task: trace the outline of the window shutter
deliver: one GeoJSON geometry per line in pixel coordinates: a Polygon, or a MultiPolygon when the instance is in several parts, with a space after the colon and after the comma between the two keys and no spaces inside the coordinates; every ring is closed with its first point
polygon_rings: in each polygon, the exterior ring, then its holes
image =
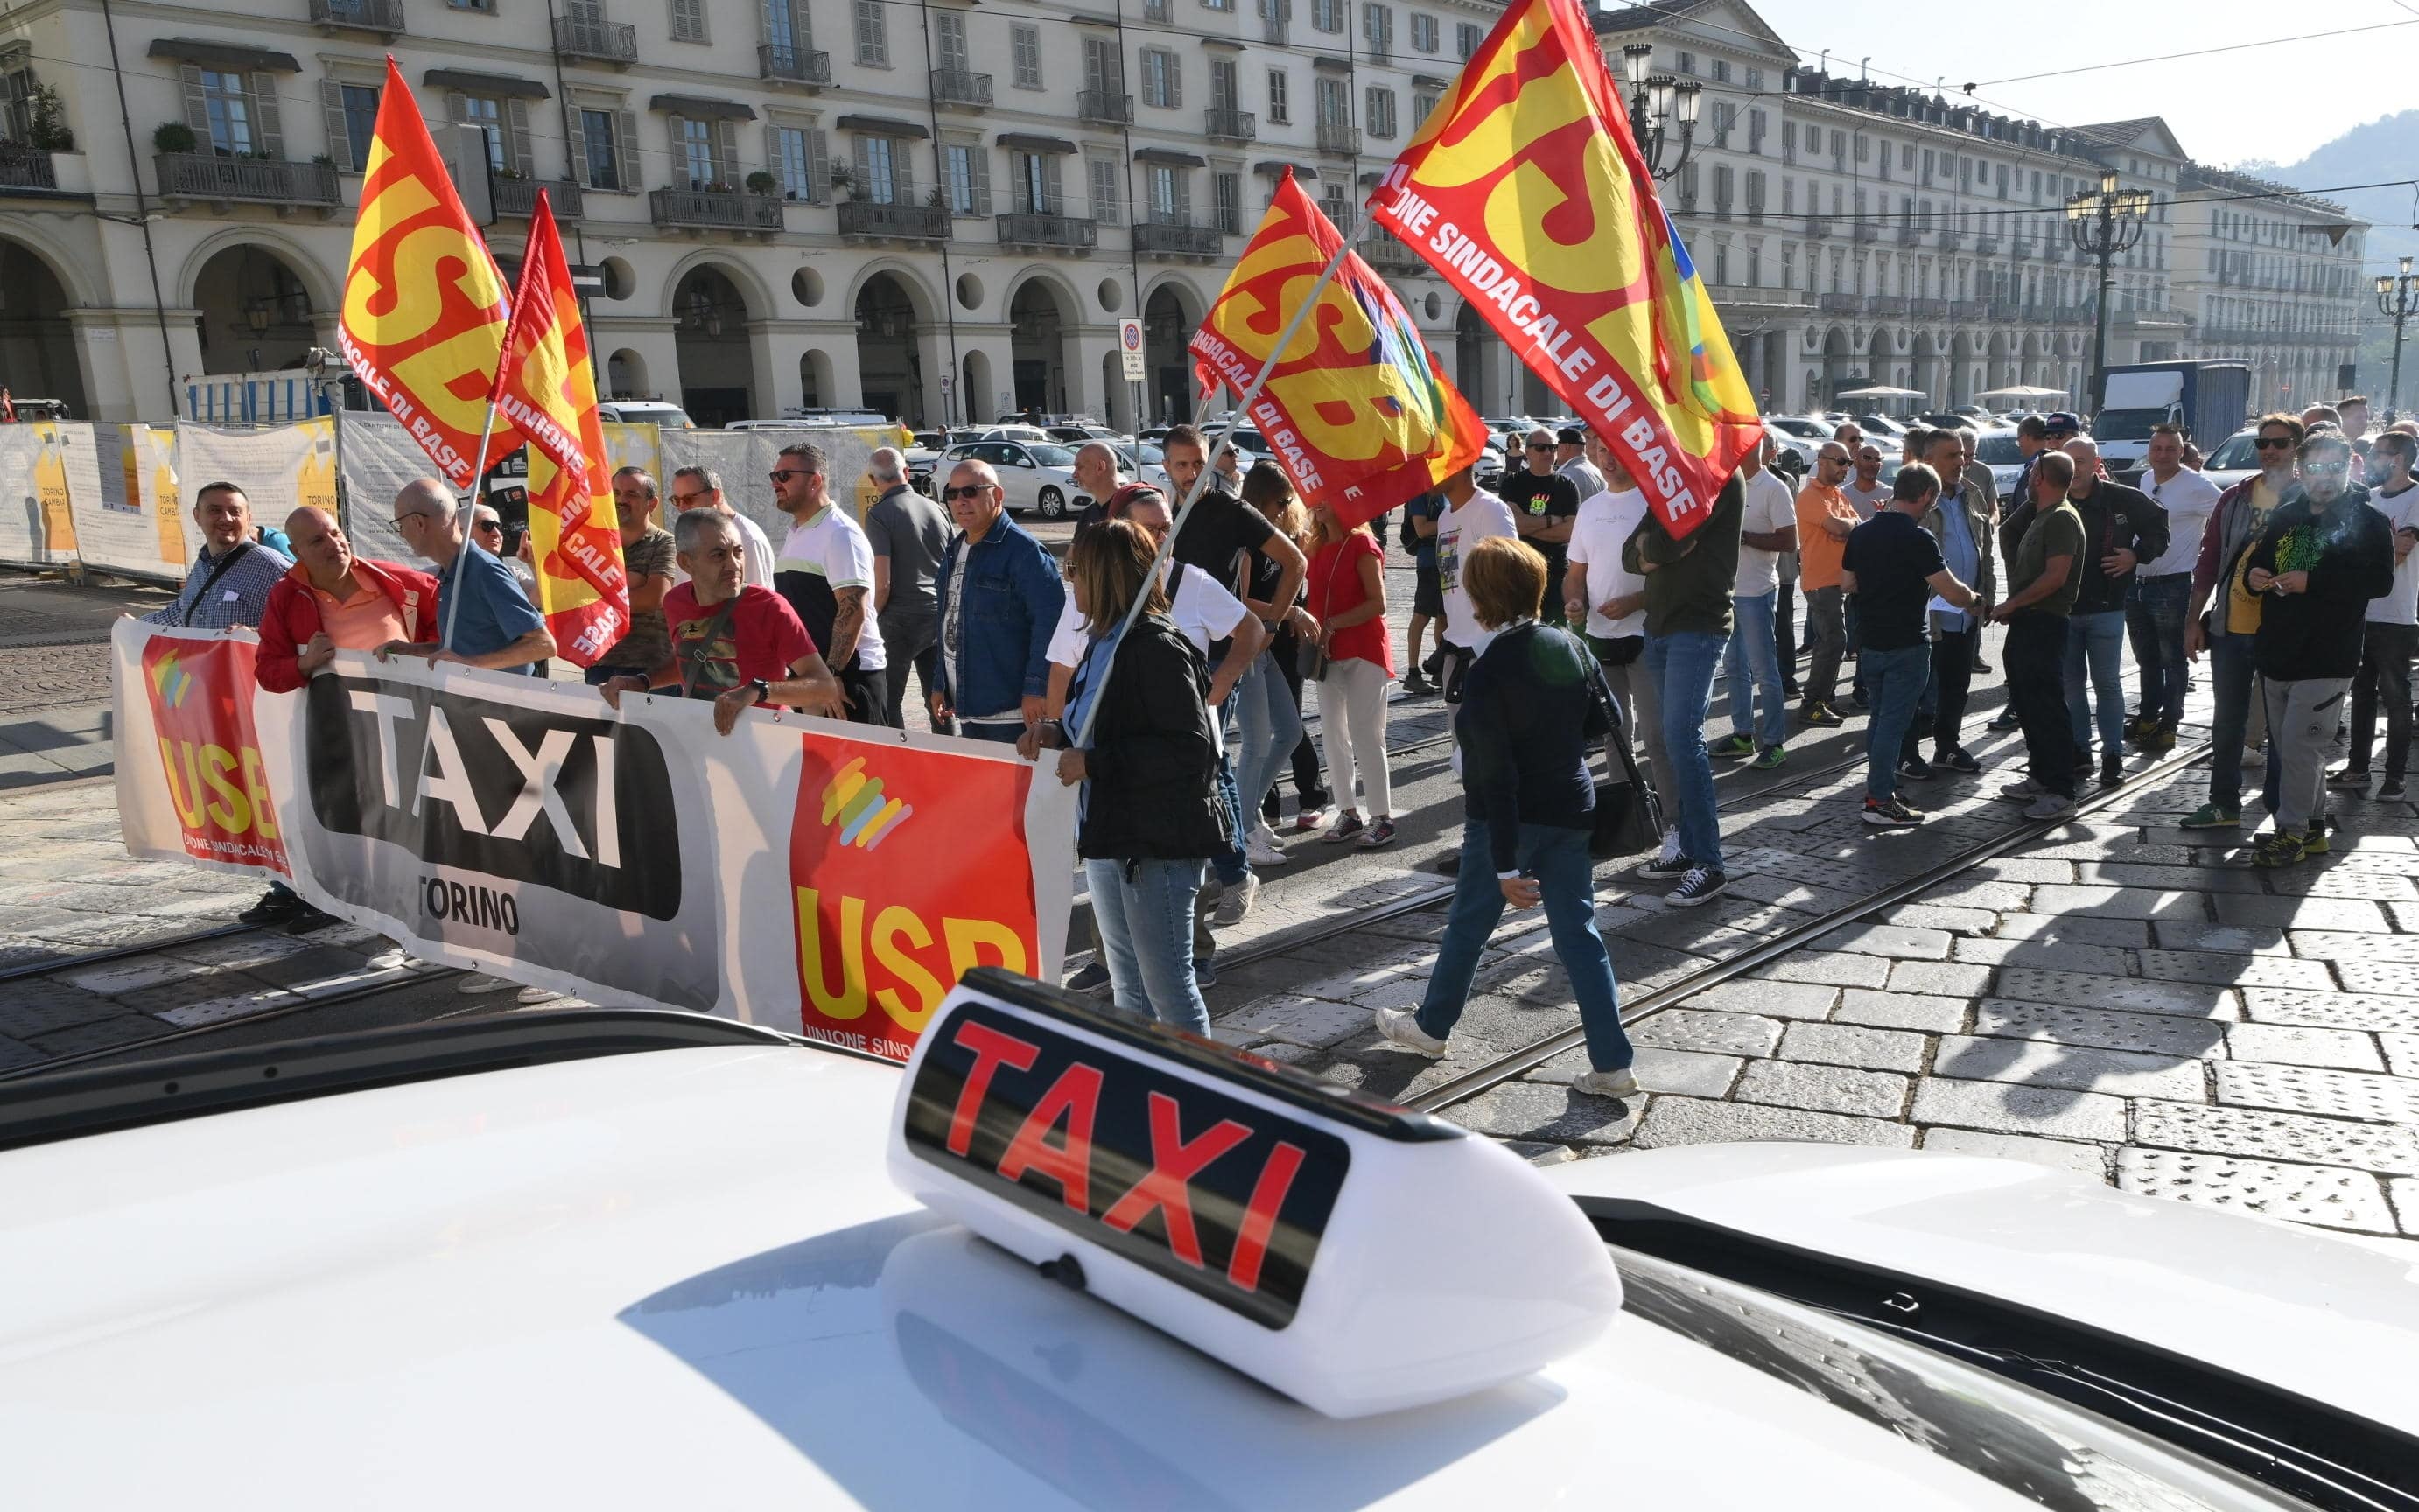
{"type": "Polygon", "coordinates": [[[1043,184],[1047,201],[1045,208],[1048,213],[1055,215],[1063,214],[1065,204],[1060,159],[1055,156],[1045,157],[1043,163],[1043,184]]]}
{"type": "Polygon", "coordinates": [[[702,0],[670,0],[670,36],[673,40],[701,42],[708,40],[706,18],[702,0]]]}
{"type": "Polygon", "coordinates": [[[281,160],[285,157],[280,108],[277,97],[275,76],[266,72],[254,72],[247,75],[248,90],[257,127],[256,150],[271,160],[281,160]]]}
{"type": "MultiPolygon", "coordinates": [[[[895,204],[915,204],[913,178],[913,157],[902,143],[894,141],[891,155],[895,204]]],[[[983,187],[980,203],[989,214],[988,164],[984,154],[978,153],[975,157],[978,167],[978,178],[983,187]]]]}
{"type": "Polygon", "coordinates": [[[569,112],[571,125],[566,147],[567,162],[572,182],[583,189],[588,186],[590,172],[587,147],[587,111],[575,108],[569,112]]]}
{"type": "Polygon", "coordinates": [[[737,149],[735,122],[725,119],[716,122],[716,177],[719,181],[736,186],[741,177],[737,149]]]}
{"type": "Polygon", "coordinates": [[[178,72],[183,93],[185,123],[198,137],[198,150],[208,153],[211,148],[207,96],[202,84],[202,71],[195,64],[179,65],[178,72]]]}
{"type": "Polygon", "coordinates": [[[508,166],[529,177],[536,177],[531,131],[526,100],[516,98],[506,100],[507,155],[508,166]]]}
{"type": "Polygon", "coordinates": [[[1180,55],[1173,52],[1164,53],[1167,86],[1167,104],[1173,108],[1181,106],[1180,55]]]}
{"type": "Polygon", "coordinates": [[[992,214],[994,208],[990,179],[990,162],[988,149],[979,146],[968,148],[969,175],[975,214],[979,216],[992,214]]]}
{"type": "Polygon", "coordinates": [[[323,78],[318,85],[329,156],[341,171],[355,171],[358,165],[352,162],[348,131],[344,106],[343,86],[337,80],[323,78]]]}
{"type": "Polygon", "coordinates": [[[831,196],[827,138],[824,130],[809,128],[806,133],[808,161],[810,187],[809,199],[816,203],[828,202],[831,196]]]}
{"type": "Polygon", "coordinates": [[[613,187],[621,191],[635,192],[642,181],[640,174],[640,148],[636,113],[628,110],[616,112],[617,160],[613,187]]]}
{"type": "Polygon", "coordinates": [[[773,174],[777,181],[777,194],[786,195],[789,187],[781,141],[781,128],[768,123],[763,130],[764,153],[767,170],[773,174]]]}
{"type": "Polygon", "coordinates": [[[450,92],[446,95],[448,121],[455,124],[468,124],[469,120],[466,97],[457,92],[450,92]]]}
{"type": "Polygon", "coordinates": [[[854,171],[856,193],[871,198],[873,190],[871,168],[868,138],[860,132],[853,138],[854,161],[854,171]]]}

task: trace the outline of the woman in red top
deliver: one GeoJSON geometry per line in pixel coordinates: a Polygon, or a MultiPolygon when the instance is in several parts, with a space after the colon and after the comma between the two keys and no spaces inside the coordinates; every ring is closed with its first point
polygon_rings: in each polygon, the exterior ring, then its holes
{"type": "Polygon", "coordinates": [[[1383,847],[1394,838],[1386,755],[1387,686],[1393,675],[1380,547],[1365,526],[1346,527],[1324,502],[1313,511],[1317,546],[1304,577],[1309,611],[1318,624],[1317,641],[1330,659],[1320,682],[1320,700],[1339,817],[1324,838],[1333,844],[1356,839],[1363,848],[1383,847]],[[1365,826],[1354,801],[1356,771],[1373,818],[1365,826]]]}

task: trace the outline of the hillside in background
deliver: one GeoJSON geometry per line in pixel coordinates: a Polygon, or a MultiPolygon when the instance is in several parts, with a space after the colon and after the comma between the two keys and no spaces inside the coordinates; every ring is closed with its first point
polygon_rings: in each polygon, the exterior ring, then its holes
{"type": "MultiPolygon", "coordinates": [[[[2236,165],[2242,171],[2305,189],[2324,192],[2371,225],[2364,259],[2362,288],[2378,273],[2391,270],[2394,258],[2406,255],[2419,257],[2419,234],[2411,225],[2419,218],[2411,186],[2342,192],[2334,186],[2411,178],[2419,158],[2419,109],[2411,109],[2358,126],[2291,165],[2252,161],[2236,165]]],[[[2382,397],[2387,378],[2391,330],[2375,314],[2373,296],[2364,293],[2363,308],[2369,321],[2360,353],[2362,386],[2382,397]]],[[[2412,332],[2413,345],[2406,347],[2403,390],[2406,409],[2419,391],[2419,332],[2412,332]]]]}

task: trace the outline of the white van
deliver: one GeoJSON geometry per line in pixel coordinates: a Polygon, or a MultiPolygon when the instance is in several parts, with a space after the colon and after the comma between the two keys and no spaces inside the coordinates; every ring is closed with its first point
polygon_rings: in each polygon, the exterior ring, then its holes
{"type": "Polygon", "coordinates": [[[658,400],[651,401],[627,400],[601,402],[598,407],[599,418],[604,421],[632,424],[652,424],[664,428],[682,429],[698,428],[688,415],[679,405],[658,400]]]}

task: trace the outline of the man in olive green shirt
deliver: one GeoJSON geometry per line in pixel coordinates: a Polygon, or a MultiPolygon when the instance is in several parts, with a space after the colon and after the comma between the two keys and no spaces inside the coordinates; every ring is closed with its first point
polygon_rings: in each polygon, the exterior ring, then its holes
{"type": "Polygon", "coordinates": [[[2024,733],[2031,777],[2006,789],[2000,796],[2026,804],[2027,819],[2062,819],[2074,813],[2076,751],[2063,683],[2067,618],[2077,596],[2085,538],[2080,514],[2066,500],[2075,463],[2061,451],[2041,453],[2030,471],[2033,516],[2008,567],[2009,594],[1990,616],[2009,627],[2005,655],[2008,693],[2024,733]]]}

